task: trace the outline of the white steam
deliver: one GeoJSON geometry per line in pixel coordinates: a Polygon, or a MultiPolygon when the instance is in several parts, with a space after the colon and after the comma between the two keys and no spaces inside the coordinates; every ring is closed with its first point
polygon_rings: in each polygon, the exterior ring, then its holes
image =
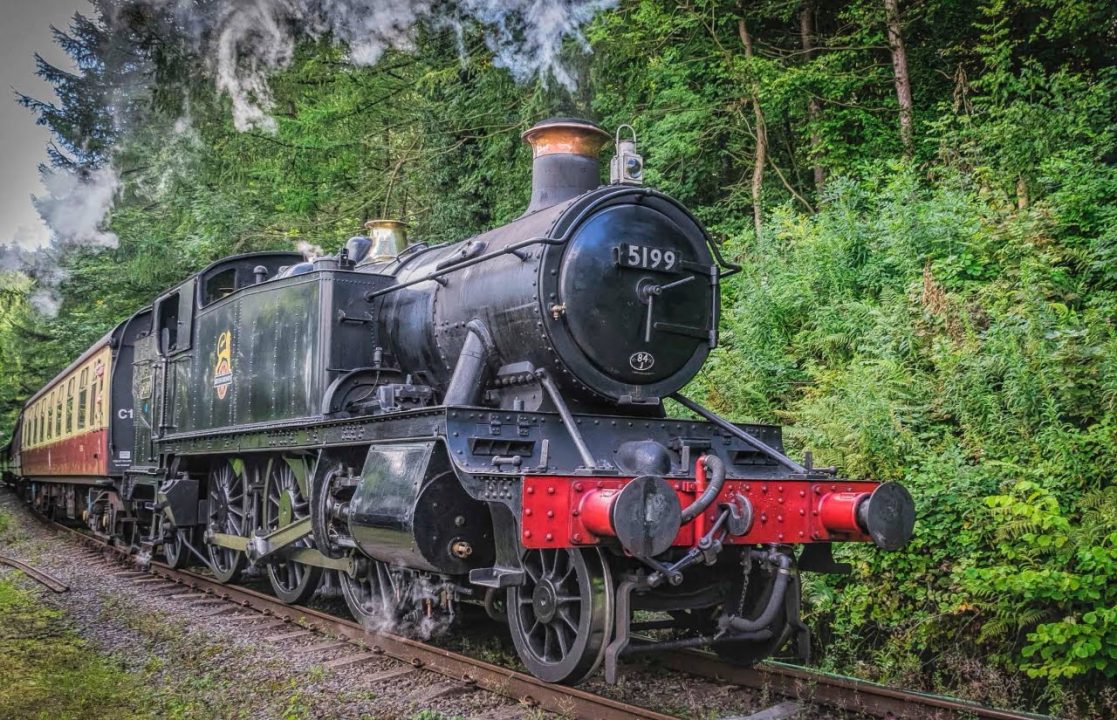
{"type": "Polygon", "coordinates": [[[241,131],[256,128],[274,132],[273,100],[268,83],[268,74],[290,66],[298,39],[327,37],[347,48],[349,61],[358,66],[374,65],[387,50],[412,48],[417,30],[424,25],[436,29],[452,29],[460,39],[467,25],[478,25],[497,66],[506,68],[520,83],[538,75],[545,82],[551,77],[568,89],[573,89],[576,81],[560,60],[564,41],[572,37],[584,50],[588,47],[580,28],[598,12],[615,4],[618,0],[458,0],[449,2],[430,0],[221,0],[201,10],[195,0],[148,0],[154,4],[172,9],[180,27],[186,29],[211,67],[217,88],[232,100],[234,126],[241,131]]]}
{"type": "Polygon", "coordinates": [[[121,182],[112,166],[89,171],[52,170],[44,172],[42,181],[46,193],[34,197],[33,202],[45,224],[42,228],[20,227],[8,243],[0,246],[0,269],[18,272],[35,280],[38,286],[29,297],[30,304],[46,317],[56,316],[61,303],[56,287],[67,277],[60,260],[68,251],[78,248],[116,248],[119,241],[117,235],[105,229],[104,222],[113,205],[121,182]]]}
{"type": "Polygon", "coordinates": [[[304,240],[299,240],[296,244],[296,250],[301,253],[306,261],[312,261],[319,257],[323,256],[324,252],[322,247],[304,240]]]}
{"type": "Polygon", "coordinates": [[[562,42],[567,38],[573,38],[586,53],[590,48],[580,29],[599,12],[616,4],[616,0],[594,0],[584,1],[560,0],[461,0],[460,4],[466,15],[478,21],[488,28],[485,37],[486,45],[493,54],[495,66],[507,68],[517,82],[526,82],[535,76],[552,77],[568,90],[573,90],[576,85],[575,79],[566,68],[561,59],[562,42]]]}
{"type": "MultiPolygon", "coordinates": [[[[505,67],[519,83],[539,76],[545,84],[551,78],[571,90],[576,81],[560,59],[565,40],[571,39],[585,52],[589,48],[580,28],[598,12],[616,4],[617,0],[214,0],[202,4],[194,0],[134,0],[139,4],[173,13],[176,31],[182,32],[206,60],[218,89],[232,100],[234,126],[241,131],[256,128],[274,132],[276,124],[270,113],[274,106],[268,76],[291,65],[298,40],[328,38],[347,49],[349,61],[358,66],[374,65],[389,49],[412,49],[418,29],[452,30],[461,43],[467,29],[478,28],[498,67],[505,67]]],[[[76,248],[115,248],[119,238],[104,226],[121,184],[112,166],[90,171],[52,170],[43,176],[46,192],[33,200],[48,229],[22,228],[5,244],[0,241],[0,270],[14,270],[35,279],[38,286],[29,299],[44,315],[55,316],[61,303],[55,289],[66,276],[60,265],[65,253],[76,248]]],[[[175,141],[192,142],[188,112],[174,128],[175,141]]],[[[113,104],[118,109],[146,90],[139,81],[113,104]]],[[[151,184],[155,193],[165,191],[170,170],[151,184]]],[[[301,248],[309,257],[314,248],[301,248]]]]}
{"type": "Polygon", "coordinates": [[[120,242],[117,235],[103,228],[103,221],[113,206],[116,193],[121,184],[113,166],[107,166],[92,171],[78,172],[55,170],[47,172],[42,179],[47,194],[35,197],[34,204],[52,232],[51,244],[65,250],[75,247],[116,248],[120,242]]]}

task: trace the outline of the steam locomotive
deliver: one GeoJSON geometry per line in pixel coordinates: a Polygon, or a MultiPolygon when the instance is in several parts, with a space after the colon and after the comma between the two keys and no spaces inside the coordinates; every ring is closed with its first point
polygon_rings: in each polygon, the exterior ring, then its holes
{"type": "Polygon", "coordinates": [[[27,402],[7,452],[7,476],[41,512],[85,523],[95,533],[164,557],[171,566],[201,565],[224,583],[248,573],[265,574],[278,598],[303,603],[324,583],[339,589],[354,617],[367,623],[450,618],[469,602],[506,621],[521,661],[531,673],[549,682],[580,683],[603,665],[611,682],[622,654],[703,645],[738,663],[755,663],[793,640],[804,651],[809,639],[800,617],[800,571],[842,572],[830,553],[832,543],[870,541],[889,551],[909,541],[915,524],[912,497],[898,484],[848,480],[785,455],[778,426],[733,424],[680,393],[718,343],[719,284],[740,268],[724,259],[698,220],[679,202],[642,184],[643,164],[630,127],[618,129],[608,185],[601,185],[600,153],[613,137],[582,119],[551,119],[523,133],[533,150],[532,196],[523,217],[455,245],[408,244],[402,222],[376,221],[335,255],[306,260],[298,253],[272,252],[227,257],[185,280],[118,325],[27,402]],[[667,398],[701,419],[668,417],[667,398]],[[654,640],[632,633],[655,629],[654,640]]]}

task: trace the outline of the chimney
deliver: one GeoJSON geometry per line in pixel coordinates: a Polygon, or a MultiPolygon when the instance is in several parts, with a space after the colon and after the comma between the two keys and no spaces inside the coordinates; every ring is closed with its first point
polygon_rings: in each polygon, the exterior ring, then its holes
{"type": "Polygon", "coordinates": [[[567,200],[601,185],[599,156],[602,148],[611,138],[603,129],[588,121],[572,118],[552,118],[538,123],[522,134],[522,139],[531,145],[533,153],[532,194],[526,215],[567,200]]]}
{"type": "Polygon", "coordinates": [[[366,255],[373,262],[380,262],[393,260],[407,247],[406,232],[407,224],[401,221],[389,219],[375,219],[367,222],[364,227],[368,229],[372,247],[366,251],[366,255]]]}

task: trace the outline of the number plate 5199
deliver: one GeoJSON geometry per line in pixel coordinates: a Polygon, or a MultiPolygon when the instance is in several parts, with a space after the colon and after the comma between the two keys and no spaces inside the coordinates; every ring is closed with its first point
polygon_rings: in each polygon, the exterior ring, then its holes
{"type": "Polygon", "coordinates": [[[650,247],[633,244],[623,243],[613,248],[614,261],[620,266],[667,272],[676,272],[681,264],[681,259],[676,251],[650,247]]]}

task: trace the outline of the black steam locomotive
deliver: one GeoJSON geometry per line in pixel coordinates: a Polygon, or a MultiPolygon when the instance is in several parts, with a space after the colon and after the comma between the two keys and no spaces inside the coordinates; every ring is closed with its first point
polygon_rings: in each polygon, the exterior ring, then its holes
{"type": "Polygon", "coordinates": [[[94,531],[163,555],[171,565],[201,564],[228,583],[246,572],[265,572],[277,596],[292,604],[306,600],[323,583],[338,584],[355,618],[371,623],[451,617],[462,602],[476,603],[506,622],[523,663],[547,681],[579,683],[603,663],[612,681],[620,655],[657,648],[708,645],[735,662],[756,662],[793,638],[806,646],[806,630],[799,618],[799,571],[841,572],[829,553],[832,541],[870,541],[889,551],[905,545],[913,529],[913,501],[900,485],[845,480],[784,455],[779,427],[731,424],[679,393],[718,342],[719,281],[740,269],[723,259],[699,222],[678,201],[641,185],[642,161],[632,140],[617,140],[609,185],[600,185],[599,153],[611,137],[591,123],[564,119],[542,122],[523,134],[535,152],[531,205],[516,221],[462,242],[438,246],[405,243],[402,223],[373,220],[368,237],[352,238],[338,255],[313,259],[282,252],[226,257],[186,280],[113,330],[28,402],[9,450],[9,475],[42,511],[83,521],[94,531]],[[663,408],[670,397],[703,420],[671,419],[663,408]],[[639,629],[657,629],[656,642],[631,637],[639,629]]]}

